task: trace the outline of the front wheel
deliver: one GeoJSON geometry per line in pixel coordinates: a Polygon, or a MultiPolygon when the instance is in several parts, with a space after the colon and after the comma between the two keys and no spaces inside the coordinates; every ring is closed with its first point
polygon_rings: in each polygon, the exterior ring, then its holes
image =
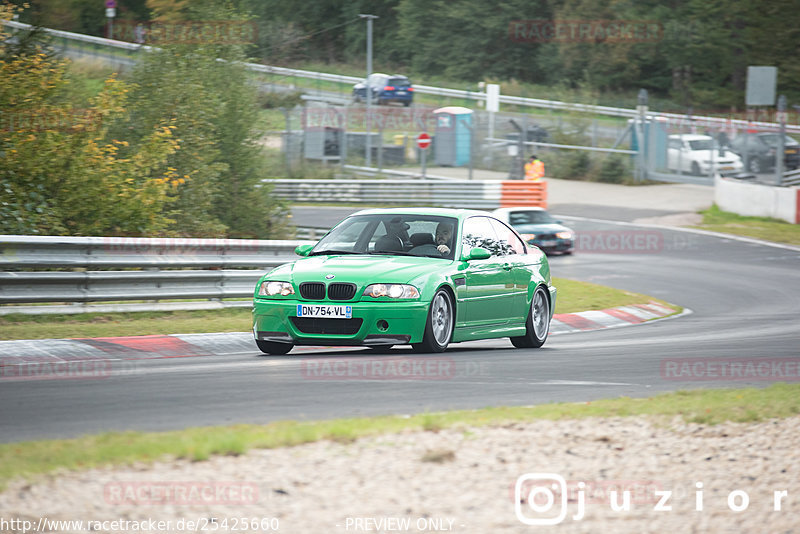
{"type": "Polygon", "coordinates": [[[272,355],[285,355],[293,348],[293,344],[287,343],[267,342],[269,341],[256,340],[256,343],[259,349],[264,353],[272,355]]]}
{"type": "Polygon", "coordinates": [[[531,303],[531,307],[526,322],[526,334],[522,336],[509,338],[513,345],[518,348],[540,348],[545,342],[549,333],[550,317],[550,307],[548,298],[545,287],[540,285],[536,288],[531,303]]]}
{"type": "Polygon", "coordinates": [[[443,289],[439,289],[433,297],[429,310],[422,342],[411,345],[415,352],[428,352],[439,353],[445,351],[452,337],[455,316],[453,303],[449,293],[443,289]]]}

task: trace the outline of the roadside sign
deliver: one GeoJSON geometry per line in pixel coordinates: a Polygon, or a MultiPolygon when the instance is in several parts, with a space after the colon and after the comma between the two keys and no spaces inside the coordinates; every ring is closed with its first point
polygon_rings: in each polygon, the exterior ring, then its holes
{"type": "Polygon", "coordinates": [[[417,146],[421,149],[428,149],[431,143],[431,138],[429,134],[423,132],[416,138],[417,146]]]}
{"type": "Polygon", "coordinates": [[[747,71],[746,94],[746,106],[775,106],[777,73],[777,67],[769,66],[748,66],[747,71]]]}
{"type": "Polygon", "coordinates": [[[490,112],[499,112],[499,104],[500,88],[499,84],[486,84],[486,95],[487,99],[486,104],[486,110],[490,112]]]}

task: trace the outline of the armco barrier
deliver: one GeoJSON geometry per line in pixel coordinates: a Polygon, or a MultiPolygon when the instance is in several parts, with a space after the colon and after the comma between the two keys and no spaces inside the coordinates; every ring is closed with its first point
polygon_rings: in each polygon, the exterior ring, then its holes
{"type": "MultiPolygon", "coordinates": [[[[189,308],[196,309],[220,307],[220,299],[250,299],[259,276],[273,267],[296,259],[293,249],[302,242],[269,240],[135,238],[109,237],[6,236],[0,238],[0,304],[74,303],[82,306],[26,306],[1,306],[0,314],[17,313],[74,313],[89,311],[87,303],[149,301],[181,299],[171,307],[175,309],[189,308]],[[186,301],[206,298],[205,303],[186,301]]],[[[120,311],[162,309],[169,307],[162,303],[146,303],[106,305],[101,311],[120,311]]]]}
{"type": "Polygon", "coordinates": [[[510,206],[547,206],[547,193],[546,182],[471,180],[430,181],[426,180],[326,180],[270,179],[262,181],[273,185],[272,194],[294,203],[387,204],[482,209],[491,209],[510,206]]]}
{"type": "Polygon", "coordinates": [[[547,182],[515,181],[503,181],[501,195],[501,207],[526,206],[547,208],[547,182]]]}

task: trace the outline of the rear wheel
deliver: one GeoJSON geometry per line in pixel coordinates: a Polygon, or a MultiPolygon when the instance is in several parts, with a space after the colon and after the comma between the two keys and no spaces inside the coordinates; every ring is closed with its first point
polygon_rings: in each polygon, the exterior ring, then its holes
{"type": "Polygon", "coordinates": [[[264,353],[272,355],[282,355],[286,354],[293,348],[293,344],[285,343],[267,342],[269,341],[256,340],[256,343],[259,349],[264,353]]]}
{"type": "Polygon", "coordinates": [[[443,289],[439,289],[434,296],[431,302],[425,328],[423,339],[421,343],[411,344],[415,352],[428,352],[439,353],[444,351],[450,343],[452,336],[455,316],[453,303],[449,293],[443,289]]]}
{"type": "Polygon", "coordinates": [[[532,298],[530,310],[526,322],[526,334],[522,336],[509,338],[513,345],[518,348],[540,348],[545,342],[549,333],[550,317],[550,306],[548,297],[545,287],[541,285],[536,289],[532,298]]]}
{"type": "Polygon", "coordinates": [[[700,168],[698,164],[698,163],[693,161],[691,164],[691,174],[697,176],[701,175],[700,168]]]}

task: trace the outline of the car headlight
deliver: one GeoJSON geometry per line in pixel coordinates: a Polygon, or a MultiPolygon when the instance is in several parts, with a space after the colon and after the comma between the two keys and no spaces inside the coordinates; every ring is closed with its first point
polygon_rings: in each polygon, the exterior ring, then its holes
{"type": "Polygon", "coordinates": [[[263,281],[260,285],[258,293],[259,296],[286,296],[294,294],[294,290],[291,283],[282,281],[263,281]]]}
{"type": "Polygon", "coordinates": [[[562,232],[558,232],[555,234],[557,238],[562,239],[570,239],[574,238],[572,232],[568,231],[560,231],[562,232]]]}
{"type": "Polygon", "coordinates": [[[536,238],[536,234],[524,233],[520,234],[520,235],[526,242],[534,240],[536,238]]]}
{"type": "Polygon", "coordinates": [[[375,298],[384,297],[399,299],[410,299],[419,297],[419,291],[413,286],[405,284],[371,284],[365,288],[363,295],[375,298]]]}

